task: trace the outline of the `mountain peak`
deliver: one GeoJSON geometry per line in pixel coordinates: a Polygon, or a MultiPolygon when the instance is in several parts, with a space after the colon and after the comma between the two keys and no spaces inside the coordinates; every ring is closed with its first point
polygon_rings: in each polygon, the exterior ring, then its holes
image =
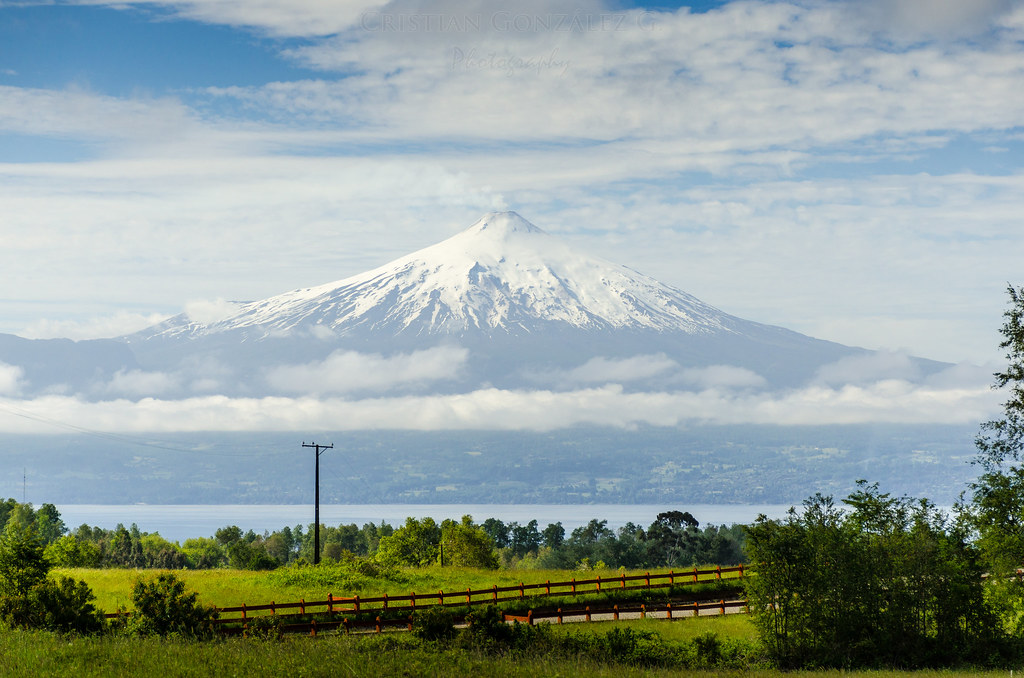
{"type": "Polygon", "coordinates": [[[589,331],[624,329],[660,332],[711,333],[722,331],[731,321],[725,314],[676,289],[608,261],[583,254],[511,211],[486,214],[469,228],[441,242],[364,273],[317,287],[302,289],[243,305],[229,317],[204,325],[176,319],[145,334],[212,334],[246,328],[264,337],[307,331],[312,326],[327,329],[337,337],[367,337],[430,336],[465,337],[467,333],[521,335],[558,332],[571,328],[589,331]]]}
{"type": "Polygon", "coordinates": [[[466,234],[484,235],[499,239],[504,239],[514,234],[547,234],[542,230],[513,211],[487,213],[464,232],[466,234]]]}

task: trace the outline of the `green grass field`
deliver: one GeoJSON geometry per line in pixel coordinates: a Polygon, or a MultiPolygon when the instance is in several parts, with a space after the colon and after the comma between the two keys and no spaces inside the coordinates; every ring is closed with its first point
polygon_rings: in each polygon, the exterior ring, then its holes
{"type": "MultiPolygon", "coordinates": [[[[336,597],[358,595],[362,596],[421,594],[435,594],[440,590],[451,592],[517,584],[567,581],[573,578],[589,579],[599,575],[608,578],[620,575],[618,571],[582,572],[555,570],[484,570],[468,568],[434,567],[399,570],[383,578],[366,577],[341,567],[322,567],[318,568],[285,568],[264,572],[229,570],[180,570],[173,573],[185,582],[187,588],[197,592],[201,602],[224,607],[264,604],[326,599],[328,592],[336,597]]],[[[155,577],[159,570],[97,569],[61,569],[54,572],[83,580],[91,587],[96,597],[96,607],[107,612],[131,608],[131,590],[136,580],[155,577]]],[[[644,572],[626,572],[630,575],[644,572]]]]}

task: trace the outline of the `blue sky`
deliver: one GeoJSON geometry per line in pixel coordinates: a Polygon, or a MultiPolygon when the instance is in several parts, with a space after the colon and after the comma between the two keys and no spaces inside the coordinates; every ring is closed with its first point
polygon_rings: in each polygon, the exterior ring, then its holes
{"type": "Polygon", "coordinates": [[[848,344],[989,366],[1000,357],[996,348],[1007,283],[1024,283],[1024,3],[1013,0],[840,0],[713,2],[687,7],[583,1],[522,3],[514,10],[494,10],[491,3],[436,3],[428,13],[412,2],[305,0],[206,0],[0,4],[0,331],[32,337],[119,336],[196,303],[254,299],[355,274],[465,229],[487,210],[510,209],[580,247],[675,285],[732,314],[848,344]]]}

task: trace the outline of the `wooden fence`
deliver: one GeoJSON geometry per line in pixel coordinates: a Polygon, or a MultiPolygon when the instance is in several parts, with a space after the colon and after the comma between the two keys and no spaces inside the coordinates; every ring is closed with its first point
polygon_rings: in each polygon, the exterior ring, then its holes
{"type": "MultiPolygon", "coordinates": [[[[319,630],[343,628],[348,631],[354,628],[373,628],[378,632],[387,626],[411,627],[411,615],[417,610],[435,606],[460,607],[537,599],[553,596],[581,595],[636,590],[647,590],[731,579],[739,580],[745,575],[741,566],[700,570],[696,567],[686,571],[636,575],[574,579],[563,581],[502,586],[494,585],[483,589],[429,593],[411,592],[407,595],[365,597],[334,597],[331,593],[323,600],[233,606],[217,608],[219,616],[216,622],[224,633],[239,633],[249,620],[272,615],[282,621],[315,615],[329,618],[324,621],[311,622],[307,621],[294,625],[282,623],[280,630],[287,632],[301,631],[315,634],[319,630]],[[373,622],[331,618],[337,615],[377,616],[373,622]],[[404,610],[408,615],[398,616],[404,610]]],[[[112,618],[120,615],[114,612],[105,616],[112,618]]],[[[727,606],[746,603],[721,603],[727,606]]]]}

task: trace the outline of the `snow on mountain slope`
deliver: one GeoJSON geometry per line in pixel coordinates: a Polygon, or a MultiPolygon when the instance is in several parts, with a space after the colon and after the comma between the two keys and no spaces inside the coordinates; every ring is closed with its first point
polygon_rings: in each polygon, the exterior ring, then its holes
{"type": "Polygon", "coordinates": [[[120,340],[127,343],[144,373],[171,374],[184,393],[189,389],[253,395],[313,389],[318,392],[353,390],[360,384],[404,383],[410,392],[421,387],[457,392],[492,386],[500,388],[569,388],[578,383],[627,383],[636,389],[673,389],[698,378],[704,368],[731,369],[729,381],[788,388],[811,381],[822,366],[866,351],[808,337],[792,331],[731,316],[679,290],[620,265],[580,253],[511,212],[489,214],[458,235],[367,272],[325,285],[296,290],[263,300],[210,309],[216,313],[183,314],[120,340]]]}
{"type": "Polygon", "coordinates": [[[146,331],[141,336],[205,335],[244,329],[250,340],[287,334],[301,328],[326,328],[339,337],[369,333],[384,335],[461,336],[468,332],[491,334],[532,332],[543,324],[588,330],[631,329],[696,334],[727,330],[731,317],[687,294],[620,265],[578,253],[513,212],[487,214],[468,229],[448,239],[367,272],[340,281],[285,293],[265,300],[237,305],[235,313],[207,325],[181,315],[146,331]]]}

